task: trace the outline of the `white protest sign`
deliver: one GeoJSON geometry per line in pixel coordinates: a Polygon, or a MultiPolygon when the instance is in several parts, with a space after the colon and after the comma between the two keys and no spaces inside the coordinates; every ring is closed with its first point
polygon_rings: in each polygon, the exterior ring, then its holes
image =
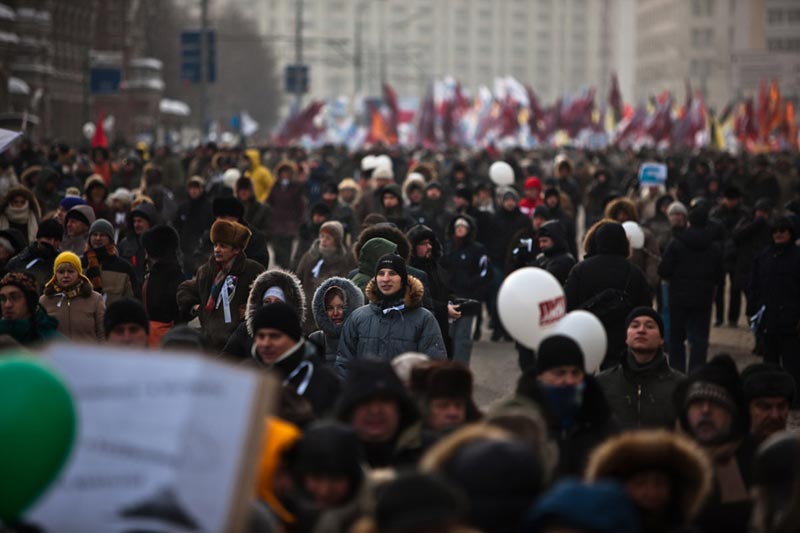
{"type": "Polygon", "coordinates": [[[639,181],[641,186],[657,186],[666,184],[667,176],[667,167],[665,164],[652,162],[646,162],[641,165],[639,172],[639,181]]]}
{"type": "Polygon", "coordinates": [[[142,352],[76,345],[54,345],[44,354],[66,382],[75,400],[78,421],[75,448],[61,476],[26,515],[24,520],[48,531],[71,532],[101,531],[114,532],[142,530],[172,532],[197,531],[241,531],[254,495],[254,478],[263,422],[268,406],[266,377],[243,368],[199,356],[166,352],[142,352]]]}

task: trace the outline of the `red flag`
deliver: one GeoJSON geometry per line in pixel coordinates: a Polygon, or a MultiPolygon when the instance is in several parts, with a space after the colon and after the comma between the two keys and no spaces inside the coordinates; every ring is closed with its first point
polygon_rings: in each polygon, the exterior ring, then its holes
{"type": "Polygon", "coordinates": [[[395,144],[398,136],[398,126],[400,113],[399,108],[397,94],[388,83],[383,83],[383,89],[384,101],[389,111],[388,117],[386,122],[389,132],[389,136],[394,138],[394,142],[389,144],[395,144]]]}
{"type": "Polygon", "coordinates": [[[103,120],[104,122],[104,111],[101,105],[98,110],[98,117],[95,126],[95,132],[91,140],[91,148],[108,148],[108,140],[106,135],[104,131],[103,120]]]}
{"type": "Polygon", "coordinates": [[[318,129],[315,126],[313,121],[324,105],[323,101],[313,101],[301,112],[291,117],[287,118],[277,137],[276,142],[283,146],[287,145],[304,135],[314,135],[318,133],[318,129]]]}
{"type": "Polygon", "coordinates": [[[419,118],[417,129],[417,141],[427,148],[432,148],[436,146],[435,123],[436,118],[435,105],[432,87],[429,88],[425,96],[420,103],[419,118]]]}

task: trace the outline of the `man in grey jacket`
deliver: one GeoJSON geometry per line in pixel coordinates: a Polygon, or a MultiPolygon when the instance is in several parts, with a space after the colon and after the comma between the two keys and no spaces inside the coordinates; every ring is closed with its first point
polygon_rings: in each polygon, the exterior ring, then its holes
{"type": "Polygon", "coordinates": [[[402,257],[395,254],[386,254],[377,261],[374,278],[369,281],[365,292],[370,303],[354,311],[346,321],[343,327],[336,359],[336,369],[344,377],[352,360],[370,357],[390,361],[400,354],[411,351],[425,354],[434,359],[446,359],[446,352],[439,325],[431,312],[421,306],[424,290],[422,283],[416,278],[407,274],[406,264],[402,257]]]}

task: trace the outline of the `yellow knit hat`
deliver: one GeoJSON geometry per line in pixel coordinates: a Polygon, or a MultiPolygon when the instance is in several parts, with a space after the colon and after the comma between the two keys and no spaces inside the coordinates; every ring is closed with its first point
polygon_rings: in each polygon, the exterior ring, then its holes
{"type": "Polygon", "coordinates": [[[56,257],[53,268],[53,273],[55,274],[60,264],[68,263],[72,265],[78,273],[79,275],[83,275],[83,272],[80,258],[75,254],[66,250],[65,252],[62,252],[56,257]]]}

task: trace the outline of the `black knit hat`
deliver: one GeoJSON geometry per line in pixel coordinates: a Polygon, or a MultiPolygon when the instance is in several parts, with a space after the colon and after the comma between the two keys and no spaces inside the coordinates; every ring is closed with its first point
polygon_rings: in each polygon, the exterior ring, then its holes
{"type": "Polygon", "coordinates": [[[467,507],[466,498],[461,491],[436,474],[408,473],[398,477],[378,490],[375,514],[377,530],[388,532],[409,532],[421,530],[447,531],[447,527],[465,519],[467,507]]]}
{"type": "Polygon", "coordinates": [[[673,397],[676,411],[679,415],[679,420],[684,430],[690,431],[687,415],[689,405],[694,401],[709,400],[728,409],[732,413],[733,423],[730,439],[738,438],[748,433],[750,424],[749,413],[736,364],[729,354],[718,354],[709,362],[698,369],[676,387],[673,397]]]}
{"type": "Polygon", "coordinates": [[[55,239],[59,241],[63,240],[64,228],[60,222],[56,219],[48,219],[43,221],[39,226],[36,236],[37,239],[44,238],[55,239]]]}
{"type": "Polygon", "coordinates": [[[275,302],[263,306],[257,310],[253,318],[252,325],[254,334],[260,329],[266,328],[278,330],[284,333],[296,341],[300,340],[302,336],[302,329],[299,317],[293,307],[283,302],[275,302]]]}
{"type": "Polygon", "coordinates": [[[775,363],[760,363],[749,366],[742,371],[741,378],[745,398],[748,403],[754,399],[768,397],[780,397],[785,398],[792,402],[796,396],[796,386],[792,375],[775,363]]]}
{"type": "Polygon", "coordinates": [[[149,333],[149,319],[146,311],[142,303],[137,300],[130,298],[124,298],[111,303],[106,309],[104,320],[104,328],[106,336],[118,325],[131,323],[139,325],[149,333]]]}
{"type": "Polygon", "coordinates": [[[401,278],[403,287],[407,286],[408,282],[408,278],[407,267],[404,259],[400,256],[396,254],[384,254],[377,262],[375,268],[375,278],[382,269],[390,269],[397,273],[401,278]]]}
{"type": "Polygon", "coordinates": [[[318,202],[311,207],[310,214],[313,215],[320,215],[328,218],[331,216],[332,212],[329,206],[322,202],[318,202]]]}
{"type": "Polygon", "coordinates": [[[472,202],[474,194],[473,190],[467,186],[461,186],[456,189],[454,196],[459,197],[465,199],[468,203],[472,202]]]}
{"type": "Polygon", "coordinates": [[[142,237],[142,243],[149,257],[155,259],[159,259],[177,255],[177,251],[180,246],[180,239],[178,233],[170,226],[164,225],[160,225],[152,228],[145,232],[142,237]]]}
{"type": "Polygon", "coordinates": [[[238,220],[241,220],[244,214],[244,207],[238,199],[230,196],[224,196],[215,198],[212,205],[212,212],[214,217],[234,217],[238,220]]]}
{"type": "Polygon", "coordinates": [[[627,329],[635,318],[642,316],[646,316],[653,319],[657,323],[660,333],[661,338],[664,339],[664,326],[662,317],[658,313],[658,312],[650,307],[645,306],[641,306],[633,309],[627,316],[625,322],[625,328],[627,329]]]}
{"type": "Polygon", "coordinates": [[[540,345],[537,354],[536,370],[539,374],[553,368],[564,366],[575,366],[584,371],[585,371],[584,355],[580,347],[575,340],[565,335],[558,334],[546,337],[540,345]]]}

